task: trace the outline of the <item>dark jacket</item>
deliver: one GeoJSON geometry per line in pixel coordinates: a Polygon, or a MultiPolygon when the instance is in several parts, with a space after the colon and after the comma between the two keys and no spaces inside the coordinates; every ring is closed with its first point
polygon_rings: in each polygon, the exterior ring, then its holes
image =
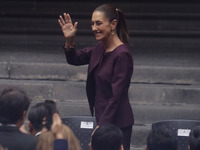
{"type": "Polygon", "coordinates": [[[4,148],[8,148],[8,150],[35,150],[37,142],[37,137],[30,135],[22,133],[17,127],[9,126],[0,126],[0,143],[4,148]]]}
{"type": "Polygon", "coordinates": [[[65,52],[67,61],[69,64],[76,65],[82,65],[89,64],[88,68],[88,72],[86,88],[87,95],[90,107],[91,114],[94,115],[94,105],[95,107],[95,115],[97,120],[97,124],[100,125],[104,123],[112,123],[120,127],[126,127],[134,124],[133,112],[129,101],[128,95],[128,91],[130,84],[131,77],[133,72],[133,63],[132,56],[128,49],[127,45],[124,44],[119,46],[114,50],[109,64],[104,66],[105,71],[113,70],[110,74],[108,73],[104,73],[108,75],[105,77],[108,82],[108,84],[101,83],[97,85],[99,89],[104,89],[104,91],[108,91],[106,95],[102,91],[102,95],[98,96],[102,98],[100,101],[104,102],[104,107],[98,107],[99,105],[95,103],[95,95],[96,93],[95,88],[95,84],[94,71],[95,69],[101,61],[104,56],[105,49],[103,43],[99,42],[96,46],[86,48],[82,50],[73,50],[65,52]]]}

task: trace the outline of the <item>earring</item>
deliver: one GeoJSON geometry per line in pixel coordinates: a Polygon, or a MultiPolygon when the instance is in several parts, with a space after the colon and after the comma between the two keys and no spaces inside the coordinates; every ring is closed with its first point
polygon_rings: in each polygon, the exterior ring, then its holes
{"type": "Polygon", "coordinates": [[[114,30],[111,31],[112,35],[114,35],[115,34],[114,30]]]}

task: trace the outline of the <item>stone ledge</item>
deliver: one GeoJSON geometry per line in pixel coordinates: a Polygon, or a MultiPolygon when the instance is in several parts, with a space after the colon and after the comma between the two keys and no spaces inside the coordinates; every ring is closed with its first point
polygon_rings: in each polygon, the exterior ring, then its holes
{"type": "MultiPolygon", "coordinates": [[[[48,80],[75,81],[77,82],[82,81],[86,81],[87,75],[87,65],[81,66],[75,66],[69,65],[66,63],[43,63],[21,62],[11,62],[7,63],[3,61],[0,65],[2,68],[0,71],[1,75],[0,78],[8,78],[8,71],[6,70],[10,69],[9,74],[10,79],[29,80],[48,80]]],[[[152,66],[147,66],[135,65],[134,68],[134,72],[132,78],[132,82],[135,83],[159,84],[172,84],[185,85],[200,84],[200,68],[198,67],[186,67],[152,66]]],[[[63,57],[63,61],[65,61],[64,56],[63,57]]]]}
{"type": "Polygon", "coordinates": [[[10,70],[8,63],[6,62],[0,62],[0,79],[3,78],[4,79],[8,79],[9,77],[9,68],[10,70]]]}
{"type": "MultiPolygon", "coordinates": [[[[131,84],[129,94],[131,104],[136,103],[143,105],[150,104],[163,104],[167,105],[169,104],[173,105],[180,104],[185,104],[183,105],[190,104],[199,105],[200,103],[199,99],[200,95],[200,85],[182,85],[148,84],[131,84]]],[[[86,100],[87,98],[85,89],[86,83],[81,81],[82,82],[62,81],[56,81],[22,80],[7,80],[3,79],[5,80],[0,80],[0,91],[5,87],[10,86],[18,86],[25,89],[34,101],[38,101],[45,99],[53,99],[57,101],[74,100],[86,100]]]]}

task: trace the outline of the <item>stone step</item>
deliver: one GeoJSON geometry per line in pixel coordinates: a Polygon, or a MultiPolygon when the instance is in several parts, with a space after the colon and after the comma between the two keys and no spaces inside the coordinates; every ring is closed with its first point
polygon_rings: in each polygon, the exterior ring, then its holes
{"type": "MultiPolygon", "coordinates": [[[[142,34],[144,35],[136,36],[130,36],[130,42],[129,42],[132,52],[136,54],[139,53],[151,55],[164,55],[173,52],[173,54],[179,53],[181,58],[181,55],[185,55],[186,52],[189,57],[191,56],[189,55],[194,55],[194,60],[199,55],[200,39],[198,36],[194,37],[184,36],[185,37],[177,36],[162,36],[158,34],[157,36],[142,34]]],[[[62,51],[62,45],[63,47],[65,41],[62,33],[61,30],[59,35],[36,34],[1,34],[0,37],[0,50],[9,52],[10,51],[34,51],[38,52],[47,51],[51,53],[54,53],[62,51]]],[[[95,44],[96,42],[94,35],[85,35],[77,34],[75,41],[76,47],[77,49],[86,47],[87,46],[91,46],[95,44]]]]}
{"type": "MultiPolygon", "coordinates": [[[[15,1],[11,0],[7,1],[3,0],[0,5],[1,11],[5,12],[7,12],[1,15],[5,15],[13,12],[15,12],[19,13],[24,11],[30,13],[35,12],[35,14],[39,14],[37,13],[40,12],[44,14],[51,13],[67,11],[71,10],[72,11],[80,12],[81,11],[86,12],[90,12],[94,10],[98,5],[102,4],[102,2],[96,1],[73,2],[65,1],[31,1],[19,1],[21,0],[15,1]],[[87,6],[85,7],[82,6],[87,6]]],[[[164,1],[154,1],[156,2],[148,1],[144,2],[140,0],[141,1],[136,1],[110,2],[127,12],[149,13],[174,13],[172,12],[181,13],[198,13],[200,12],[199,8],[200,4],[199,1],[195,2],[189,1],[191,2],[185,1],[187,2],[181,1],[175,1],[171,2],[168,0],[168,2],[164,1]]]]}
{"type": "MultiPolygon", "coordinates": [[[[78,66],[80,67],[68,65],[65,61],[65,63],[33,63],[26,61],[28,62],[17,62],[7,61],[9,62],[3,61],[5,62],[0,62],[0,78],[4,79],[33,80],[50,80],[73,81],[86,81],[87,75],[87,65],[85,66],[78,66]]],[[[132,78],[132,82],[137,83],[160,84],[178,84],[183,85],[200,84],[200,68],[198,67],[179,67],[157,66],[139,66],[139,65],[134,67],[134,72],[132,78]]]]}
{"type": "MultiPolygon", "coordinates": [[[[158,3],[136,3],[124,2],[122,3],[115,3],[119,6],[125,9],[127,13],[128,20],[130,20],[130,34],[136,36],[179,36],[183,37],[188,36],[200,36],[199,29],[199,23],[200,13],[198,7],[200,4],[198,3],[158,3]],[[150,31],[145,31],[150,28],[150,31]],[[178,29],[179,31],[175,31],[178,29]]],[[[79,30],[79,34],[93,34],[89,30],[90,17],[89,12],[91,13],[93,9],[100,4],[97,2],[92,2],[87,3],[83,2],[76,2],[76,7],[72,7],[75,5],[74,2],[57,2],[33,1],[24,1],[14,2],[2,1],[0,6],[2,11],[1,16],[2,16],[1,21],[1,33],[23,33],[28,34],[32,33],[37,34],[51,34],[49,33],[58,34],[59,32],[59,26],[56,18],[62,13],[67,10],[74,13],[74,17],[87,18],[87,26],[86,30],[79,30]],[[17,20],[17,24],[21,27],[18,29],[16,24],[13,25],[13,20],[17,20]],[[48,29],[49,25],[51,26],[51,29],[48,29]],[[44,25],[45,29],[41,27],[44,25]],[[81,10],[84,13],[80,13],[81,10]],[[52,20],[53,22],[49,21],[52,20]]]]}
{"type": "MultiPolygon", "coordinates": [[[[159,31],[163,31],[163,35],[166,32],[185,32],[185,33],[189,32],[193,33],[194,31],[196,32],[200,31],[200,23],[199,19],[200,17],[200,13],[198,18],[191,19],[192,16],[188,17],[187,15],[181,17],[181,19],[178,15],[175,19],[171,13],[167,18],[167,16],[163,16],[159,17],[154,15],[148,14],[148,16],[143,15],[139,14],[131,14],[133,15],[127,18],[127,22],[128,30],[135,33],[140,32],[150,31],[154,32],[159,31]]],[[[59,15],[58,13],[56,17],[54,16],[50,18],[48,17],[31,17],[33,16],[27,17],[20,16],[16,17],[14,16],[9,17],[5,17],[1,18],[0,23],[0,32],[5,33],[36,33],[60,34],[60,30],[61,30],[57,20],[59,15]]],[[[81,32],[82,34],[91,30],[91,19],[89,15],[87,18],[81,18],[81,16],[73,16],[73,13],[72,16],[73,22],[79,22],[78,27],[78,32],[81,32]]]]}
{"type": "MultiPolygon", "coordinates": [[[[68,80],[74,78],[77,80],[85,80],[86,76],[86,66],[80,67],[74,67],[67,65],[62,47],[64,41],[62,35],[58,36],[37,35],[33,36],[27,35],[0,35],[0,45],[1,53],[0,51],[1,73],[1,78],[23,79],[44,80],[68,80]],[[79,72],[78,77],[77,72],[79,72]]],[[[130,45],[133,54],[135,67],[133,79],[132,81],[138,83],[155,83],[178,84],[199,84],[199,69],[200,61],[199,57],[200,53],[199,48],[199,38],[186,39],[162,38],[133,38],[132,40],[134,45],[130,45]]],[[[79,36],[76,38],[77,42],[76,47],[81,48],[95,43],[94,37],[87,37],[79,36]],[[81,39],[85,38],[84,41],[81,39]]]]}
{"type": "Polygon", "coordinates": [[[145,124],[141,125],[134,125],[132,129],[131,147],[131,150],[144,150],[145,146],[146,146],[146,142],[147,136],[151,129],[151,124],[145,124]]]}
{"type": "MultiPolygon", "coordinates": [[[[145,104],[131,103],[134,114],[135,121],[135,125],[138,126],[143,126],[147,124],[151,124],[158,121],[163,120],[177,119],[196,120],[200,120],[199,114],[200,112],[199,108],[199,104],[196,105],[190,104],[145,104]]],[[[85,115],[90,115],[89,108],[87,101],[70,100],[70,101],[61,102],[57,101],[57,105],[59,109],[59,111],[62,117],[68,116],[85,115]]]]}
{"type": "MultiPolygon", "coordinates": [[[[154,106],[154,104],[170,106],[172,110],[171,105],[178,106],[186,106],[190,104],[199,106],[200,102],[199,100],[200,94],[200,85],[176,85],[154,84],[139,84],[131,83],[129,93],[130,102],[134,107],[134,103],[138,104],[142,106],[150,105],[154,106]]],[[[15,85],[24,88],[32,98],[35,101],[40,101],[44,99],[53,99],[56,101],[69,101],[73,100],[82,101],[87,103],[87,98],[85,90],[85,82],[81,81],[78,82],[74,81],[53,81],[31,80],[24,80],[4,79],[0,79],[0,89],[9,86],[13,86],[15,85]]],[[[199,109],[195,110],[198,111],[199,109]]]]}
{"type": "MultiPolygon", "coordinates": [[[[187,3],[179,4],[169,3],[165,4],[161,3],[116,3],[127,11],[127,17],[129,30],[131,35],[138,36],[183,36],[196,36],[200,37],[199,24],[200,13],[196,7],[200,4],[193,3],[189,4],[187,3]],[[180,10],[184,8],[184,13],[180,10]],[[140,11],[144,9],[145,7],[145,11],[140,11]],[[150,7],[152,9],[146,9],[150,7]],[[132,8],[136,7],[136,9],[132,8]]],[[[72,17],[77,19],[73,21],[80,21],[80,28],[78,32],[80,34],[87,35],[92,33],[90,30],[90,21],[91,13],[89,16],[88,8],[88,3],[76,3],[77,8],[72,6],[76,5],[73,3],[67,3],[59,2],[61,3],[50,2],[48,3],[43,1],[41,2],[33,2],[31,1],[18,3],[14,2],[10,3],[10,2],[3,1],[1,7],[2,14],[1,23],[1,28],[0,32],[10,34],[10,33],[37,34],[59,34],[60,28],[57,22],[58,16],[67,10],[72,13],[72,17]],[[85,4],[87,7],[83,7],[85,4]],[[81,10],[84,13],[80,13],[81,10]],[[18,23],[12,23],[16,21],[18,23]],[[87,8],[87,11],[84,9],[87,8]]],[[[93,3],[89,3],[90,9],[93,7],[95,8],[98,4],[97,2],[93,3]]]]}
{"type": "Polygon", "coordinates": [[[144,150],[145,146],[141,147],[138,147],[134,145],[130,147],[130,150],[144,150]]]}

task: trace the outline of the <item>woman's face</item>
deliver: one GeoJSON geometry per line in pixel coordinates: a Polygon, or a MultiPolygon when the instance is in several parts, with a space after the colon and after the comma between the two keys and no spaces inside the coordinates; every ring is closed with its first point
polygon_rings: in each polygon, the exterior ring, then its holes
{"type": "Polygon", "coordinates": [[[96,39],[97,40],[105,41],[111,34],[112,29],[112,25],[107,18],[104,17],[104,13],[99,11],[94,11],[92,15],[91,24],[92,31],[94,32],[96,39]]]}

